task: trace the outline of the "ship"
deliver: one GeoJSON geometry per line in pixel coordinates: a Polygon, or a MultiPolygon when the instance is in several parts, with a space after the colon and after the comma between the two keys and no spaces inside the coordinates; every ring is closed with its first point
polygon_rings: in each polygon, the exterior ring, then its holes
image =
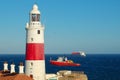
{"type": "Polygon", "coordinates": [[[80,66],[80,64],[78,63],[74,63],[73,60],[68,60],[67,57],[59,57],[57,58],[59,59],[55,60],[50,59],[50,64],[58,66],[80,66]]]}
{"type": "Polygon", "coordinates": [[[77,55],[75,54],[82,56],[84,56],[85,58],[86,55],[84,51],[80,51],[76,52],[72,52],[73,55],[77,55]]]}

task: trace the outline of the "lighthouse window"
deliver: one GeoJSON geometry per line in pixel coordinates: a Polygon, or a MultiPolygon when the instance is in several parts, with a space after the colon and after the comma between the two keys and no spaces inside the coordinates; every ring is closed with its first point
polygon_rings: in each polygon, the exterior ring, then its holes
{"type": "Polygon", "coordinates": [[[31,61],[31,66],[33,66],[33,63],[31,61]]]}
{"type": "Polygon", "coordinates": [[[35,21],[36,15],[37,14],[32,14],[32,21],[35,21]]]}
{"type": "Polygon", "coordinates": [[[37,14],[37,21],[39,21],[40,15],[41,14],[37,14]]]}
{"type": "Polygon", "coordinates": [[[40,14],[32,14],[32,21],[39,21],[40,14]]]}
{"type": "Polygon", "coordinates": [[[40,34],[40,30],[38,30],[37,33],[40,34]]]}
{"type": "Polygon", "coordinates": [[[31,41],[33,41],[33,38],[31,38],[31,41]]]}

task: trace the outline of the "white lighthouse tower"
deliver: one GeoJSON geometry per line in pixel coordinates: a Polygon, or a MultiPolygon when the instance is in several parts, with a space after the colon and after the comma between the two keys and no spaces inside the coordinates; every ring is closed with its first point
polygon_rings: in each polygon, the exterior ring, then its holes
{"type": "Polygon", "coordinates": [[[35,3],[33,6],[33,8],[30,13],[30,21],[31,22],[27,23],[26,28],[26,59],[25,63],[26,63],[25,67],[25,71],[26,75],[27,75],[34,79],[35,80],[45,80],[45,62],[44,58],[45,60],[44,55],[44,28],[41,23],[40,18],[40,10],[39,12],[38,7],[35,3]]]}

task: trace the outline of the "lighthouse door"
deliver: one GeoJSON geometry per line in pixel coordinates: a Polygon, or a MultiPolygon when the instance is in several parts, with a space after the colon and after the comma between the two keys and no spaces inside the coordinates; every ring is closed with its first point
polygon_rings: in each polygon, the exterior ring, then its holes
{"type": "Polygon", "coordinates": [[[30,74],[30,78],[33,78],[33,76],[34,75],[30,74]]]}

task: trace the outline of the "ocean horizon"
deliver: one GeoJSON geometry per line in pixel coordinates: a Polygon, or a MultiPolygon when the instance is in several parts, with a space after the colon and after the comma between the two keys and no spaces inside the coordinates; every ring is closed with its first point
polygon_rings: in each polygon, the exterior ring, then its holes
{"type": "MultiPolygon", "coordinates": [[[[88,76],[88,80],[120,80],[120,75],[119,77],[120,69],[120,63],[119,65],[120,59],[120,54],[86,54],[86,57],[81,57],[80,55],[64,54],[45,54],[45,61],[46,69],[46,73],[55,73],[61,70],[65,70],[80,71],[84,71],[84,73],[88,76]],[[69,59],[74,61],[75,63],[79,63],[82,65],[78,67],[63,67],[51,65],[49,62],[50,58],[51,58],[55,60],[59,57],[61,56],[65,56],[69,59]]],[[[10,70],[10,64],[14,63],[16,65],[15,68],[16,72],[18,72],[18,66],[20,62],[23,62],[25,66],[25,54],[0,54],[0,70],[3,70],[3,64],[6,60],[8,63],[8,67],[10,70]]]]}

